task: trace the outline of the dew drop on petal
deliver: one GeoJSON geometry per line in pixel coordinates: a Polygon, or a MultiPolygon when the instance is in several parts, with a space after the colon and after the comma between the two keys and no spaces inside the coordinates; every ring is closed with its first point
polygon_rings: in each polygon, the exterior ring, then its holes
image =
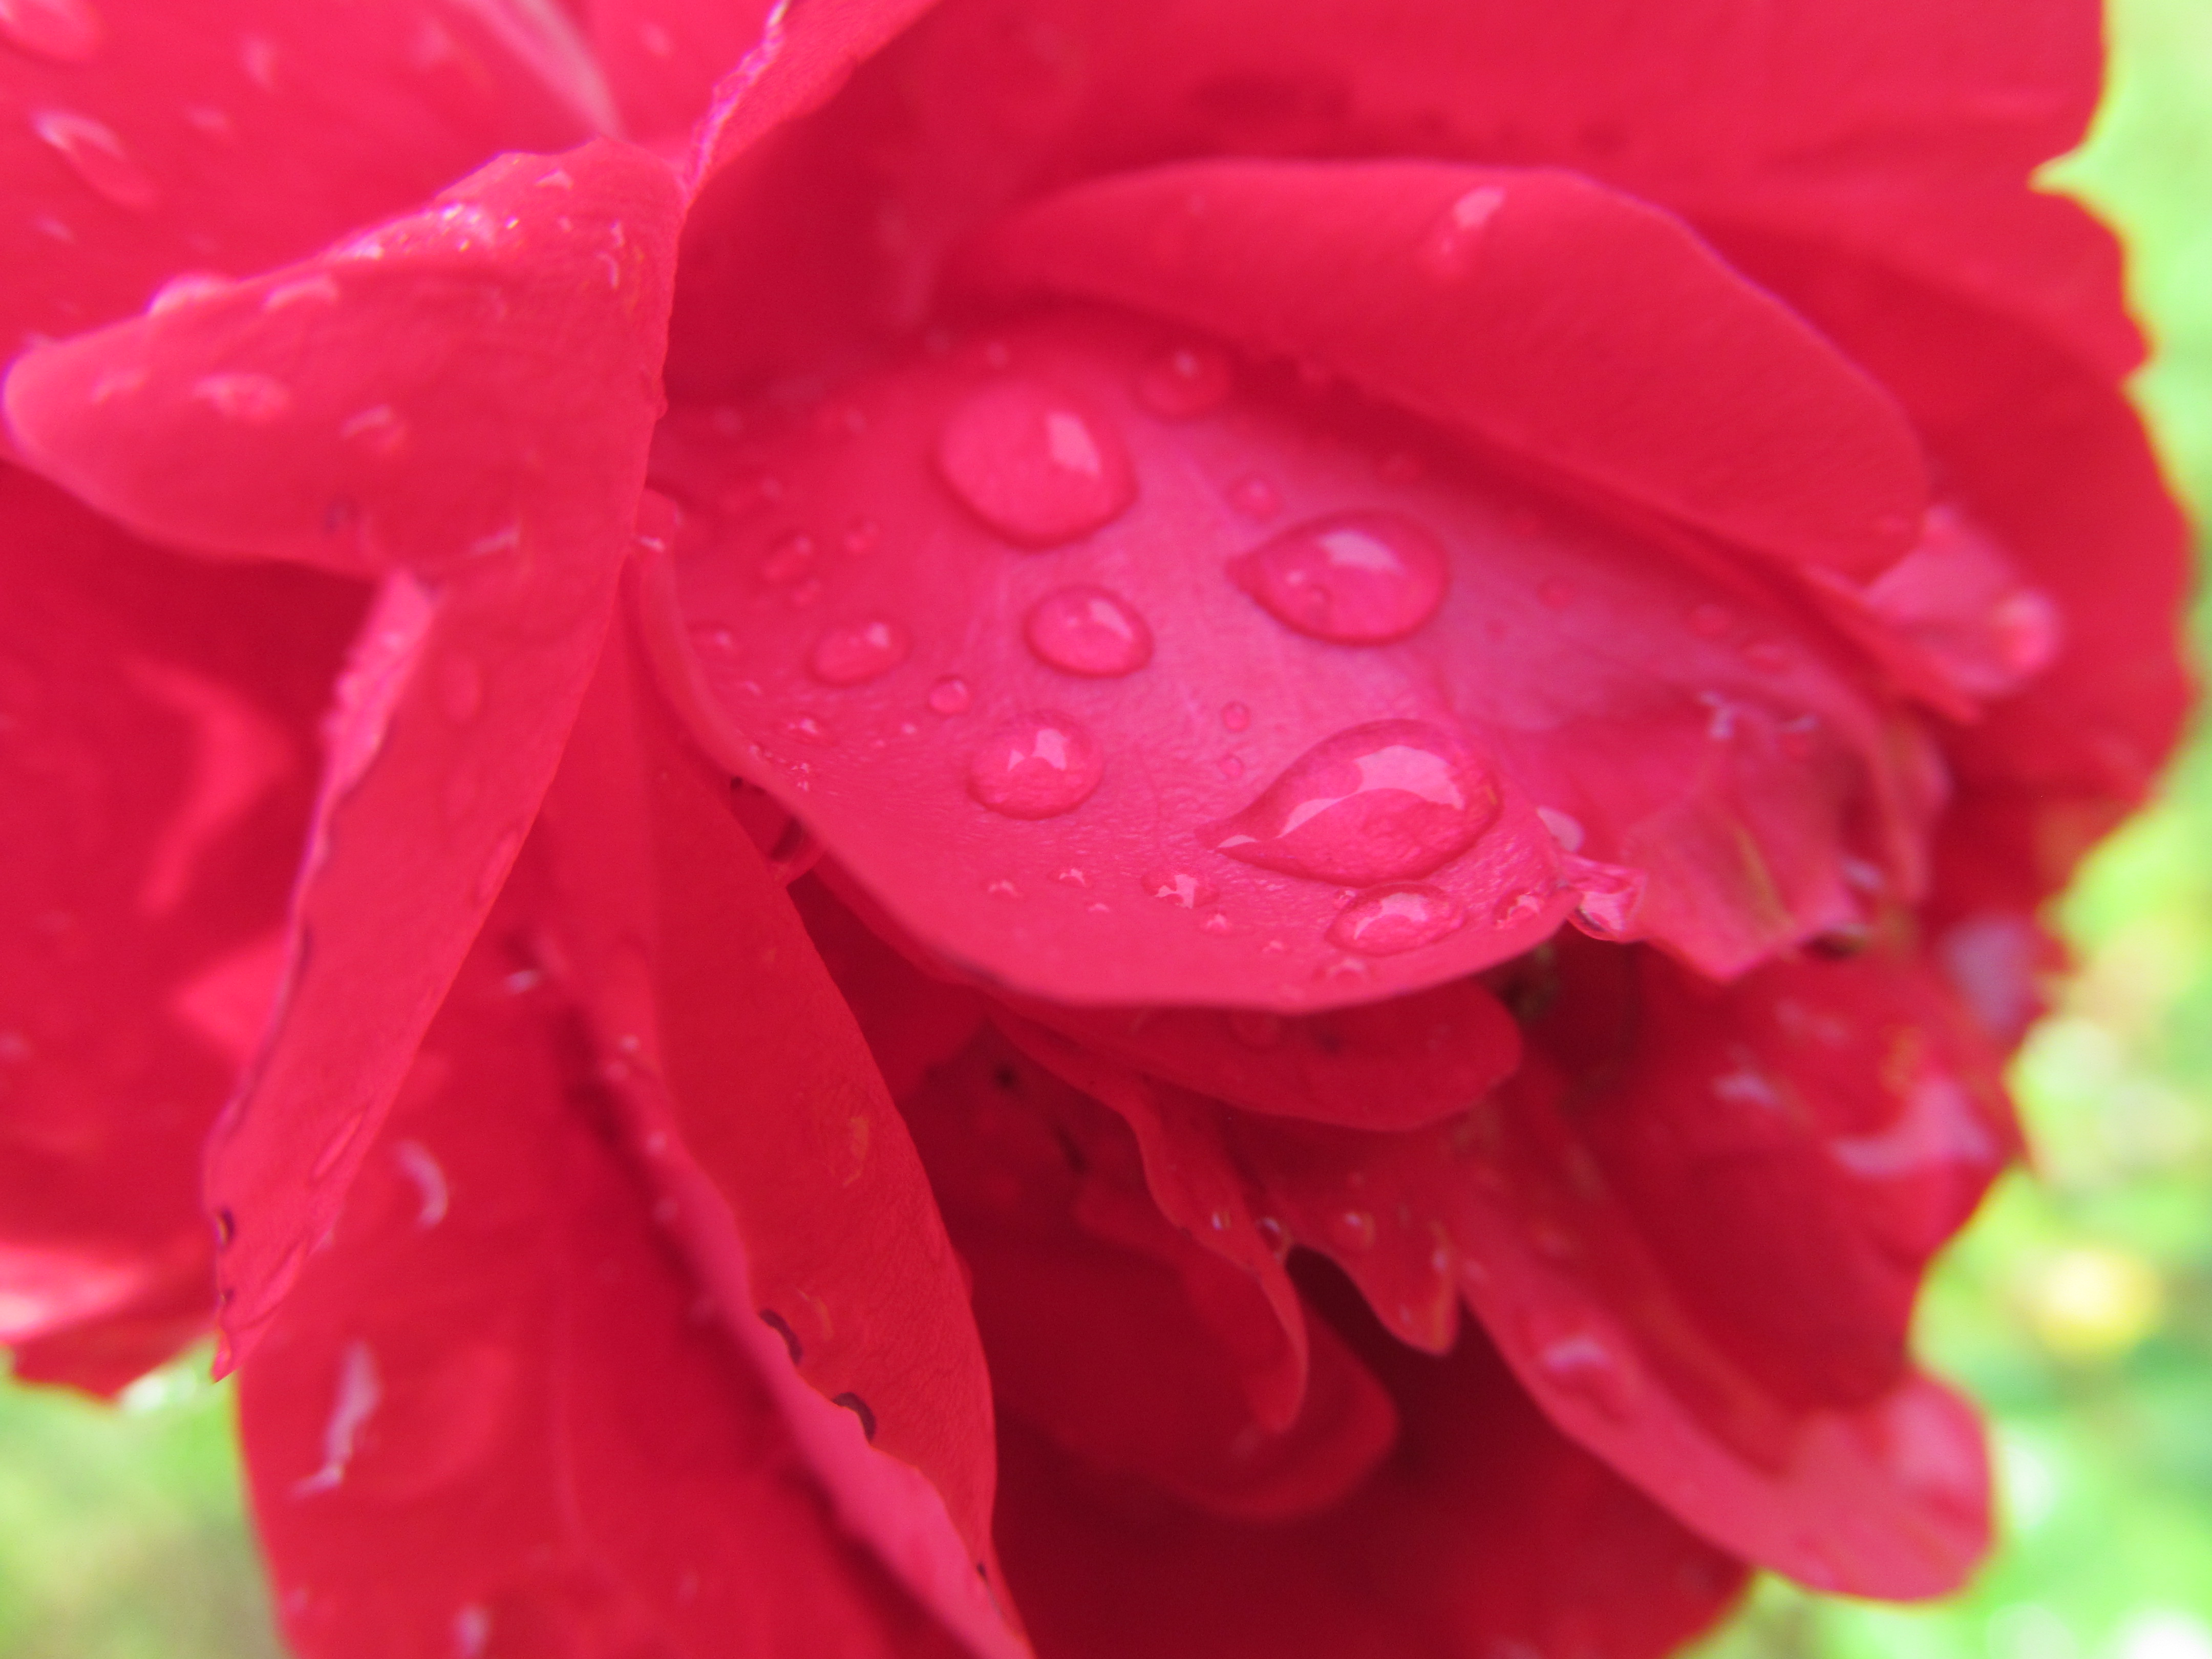
{"type": "Polygon", "coordinates": [[[1210,344],[1188,344],[1166,350],[1147,365],[1138,378],[1137,399],[1151,412],[1168,421],[1189,419],[1212,412],[1226,403],[1233,388],[1234,373],[1227,353],[1210,344]]]}
{"type": "Polygon", "coordinates": [[[1006,817],[1040,820],[1068,811],[1089,798],[1103,777],[1103,759],[1097,742],[1082,726],[1063,715],[1047,712],[1026,714],[998,729],[971,756],[968,773],[969,792],[981,805],[1006,817]]]}
{"type": "Polygon", "coordinates": [[[1231,484],[1227,492],[1230,501],[1239,512],[1256,521],[1264,522],[1272,519],[1281,510],[1283,503],[1279,491],[1265,479],[1255,475],[1247,475],[1231,484]]]}
{"type": "Polygon", "coordinates": [[[1229,576],[1277,620],[1304,635],[1334,644],[1382,644],[1407,637],[1435,615],[1449,579],[1447,556],[1440,541],[1425,527],[1398,514],[1364,512],[1329,516],[1297,526],[1228,562],[1229,576]]]}
{"type": "Polygon", "coordinates": [[[1341,948],[1372,956],[1397,954],[1437,942],[1461,928],[1467,918],[1460,902],[1436,888],[1417,884],[1401,884],[1376,889],[1361,895],[1340,911],[1328,930],[1328,939],[1341,948]]]}
{"type": "Polygon", "coordinates": [[[225,292],[234,286],[230,279],[217,273],[192,271],[175,275],[162,284],[147,301],[146,314],[158,317],[225,292]]]}
{"type": "Polygon", "coordinates": [[[1249,708],[1240,702],[1231,702],[1224,705],[1220,711],[1221,723],[1225,729],[1232,732],[1242,732],[1249,727],[1251,719],[1249,708]]]}
{"type": "Polygon", "coordinates": [[[1143,890],[1152,898],[1188,909],[1211,904],[1218,896],[1215,888],[1194,874],[1170,869],[1148,871],[1140,881],[1143,890]]]}
{"type": "Polygon", "coordinates": [[[63,64],[83,64],[97,55],[105,35],[99,17],[83,0],[0,0],[0,38],[27,53],[63,64]]]}
{"type": "Polygon", "coordinates": [[[1233,817],[1200,829],[1206,845],[1242,861],[1305,878],[1362,888],[1425,876],[1470,848],[1498,817],[1500,795],[1486,769],[1466,745],[1439,728],[1420,721],[1394,720],[1361,725],[1325,739],[1293,762],[1255,800],[1233,817]]]}
{"type": "Polygon", "coordinates": [[[251,372],[234,372],[204,375],[193,382],[190,389],[191,398],[225,418],[249,424],[261,424],[277,419],[289,410],[292,401],[290,390],[282,382],[269,375],[251,372]]]}
{"type": "Polygon", "coordinates": [[[757,570],[761,582],[770,586],[781,586],[796,581],[812,572],[818,551],[813,538],[804,532],[793,532],[776,539],[768,549],[757,570]]]}
{"type": "Polygon", "coordinates": [[[1121,597],[1096,586],[1078,585],[1059,589],[1037,602],[1025,618],[1024,634],[1030,648],[1043,663],[1068,673],[1091,678],[1116,678],[1133,672],[1150,661],[1154,646],[1150,628],[1141,615],[1121,597]]]}
{"type": "Polygon", "coordinates": [[[1571,853],[1578,851],[1583,843],[1587,833],[1579,820],[1563,811],[1549,807],[1540,806],[1535,809],[1536,816],[1554,841],[1565,850],[1571,853]]]}
{"type": "Polygon", "coordinates": [[[1376,1219],[1369,1212],[1359,1209],[1348,1209],[1333,1214],[1327,1219],[1326,1229],[1330,1242],[1343,1250],[1364,1251],[1372,1249],[1376,1241],[1377,1232],[1376,1219]]]}
{"type": "Polygon", "coordinates": [[[957,677],[945,677],[939,679],[932,685],[927,696],[927,704],[933,712],[941,715],[949,716],[966,712],[972,705],[972,694],[966,682],[957,677]]]}
{"type": "Polygon", "coordinates": [[[808,668],[816,678],[832,686],[849,686],[877,678],[903,663],[911,651],[911,634],[900,623],[880,617],[829,628],[818,637],[809,657],[808,668]]]}
{"type": "Polygon", "coordinates": [[[1633,1413],[1640,1391],[1637,1372],[1610,1341],[1591,1328],[1540,1318],[1532,1322],[1528,1340],[1536,1369],[1555,1386],[1587,1401],[1609,1418],[1622,1421],[1633,1413]]]}
{"type": "Polygon", "coordinates": [[[941,477],[966,506],[1007,539],[1030,548],[1052,547],[1097,530],[1118,517],[1134,499],[1137,486],[1130,459],[1119,433],[1060,394],[1031,380],[996,381],[970,394],[954,411],[939,433],[935,456],[941,477]]]}
{"type": "Polygon", "coordinates": [[[142,211],[150,209],[159,198],[159,188],[126,149],[119,137],[104,124],[75,112],[49,110],[32,116],[31,125],[37,136],[58,153],[91,191],[116,206],[142,211]]]}
{"type": "Polygon", "coordinates": [[[1461,276],[1471,267],[1484,232],[1506,199],[1506,191],[1497,185],[1478,186],[1462,194],[1443,212],[1422,248],[1420,259],[1432,276],[1446,281],[1461,276]]]}
{"type": "Polygon", "coordinates": [[[1629,938],[1649,883],[1645,871],[1570,855],[1562,860],[1559,875],[1563,884],[1578,890],[1578,903],[1571,919],[1580,930],[1597,939],[1617,942],[1629,938]]]}

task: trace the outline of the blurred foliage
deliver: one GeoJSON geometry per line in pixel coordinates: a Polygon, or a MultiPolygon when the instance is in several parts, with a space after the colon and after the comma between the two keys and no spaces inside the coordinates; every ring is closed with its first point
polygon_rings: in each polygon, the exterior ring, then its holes
{"type": "MultiPolygon", "coordinates": [[[[1984,1401],[1995,1422],[2006,1538],[1972,1589],[1942,1604],[1905,1610],[1810,1596],[1776,1580],[1759,1583],[1741,1618],[1700,1649],[1698,1659],[2212,1659],[2212,732],[2201,728],[2154,805],[2098,852],[2058,910],[2081,968],[2020,1058],[2014,1079],[2037,1151],[2037,1174],[2010,1176],[1931,1284],[1919,1322],[1923,1352],[1984,1401]]],[[[276,1659],[258,1570],[242,1518],[228,1390],[206,1382],[204,1355],[143,1379],[113,1411],[58,1392],[0,1386],[0,1659],[276,1659]]],[[[2152,325],[2157,356],[2136,384],[2177,483],[2212,523],[2212,0],[2113,0],[2113,92],[2087,148],[2051,169],[2048,183],[2087,198],[2127,234],[2135,308],[2152,325]]],[[[2212,607],[2199,606],[2197,641],[2212,643],[2212,607]]]]}

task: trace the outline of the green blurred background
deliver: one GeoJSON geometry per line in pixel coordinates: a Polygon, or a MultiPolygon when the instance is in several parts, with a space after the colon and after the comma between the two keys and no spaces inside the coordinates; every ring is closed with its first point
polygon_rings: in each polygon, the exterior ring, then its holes
{"type": "MultiPolygon", "coordinates": [[[[2005,1542],[1969,1593],[1907,1611],[1814,1597],[1769,1580],[1700,1659],[2212,1659],[2212,729],[2202,724],[2155,804],[2099,851],[2057,912],[2081,968],[2018,1060],[2014,1079],[2038,1152],[2038,1174],[2009,1176],[1931,1285],[1919,1322],[1922,1350],[1990,1408],[1999,1451],[2005,1542]]],[[[204,1354],[141,1381],[112,1412],[57,1393],[0,1384],[0,1659],[278,1659],[239,1495],[228,1389],[206,1383],[204,1354]]],[[[2052,170],[2052,183],[2090,198],[2130,239],[2133,301],[2155,337],[2155,359],[2136,385],[2177,483],[2212,524],[2212,0],[2114,0],[2112,94],[2087,147],[2052,170]]],[[[2194,637],[2212,645],[2212,606],[2198,605],[2194,637]]]]}

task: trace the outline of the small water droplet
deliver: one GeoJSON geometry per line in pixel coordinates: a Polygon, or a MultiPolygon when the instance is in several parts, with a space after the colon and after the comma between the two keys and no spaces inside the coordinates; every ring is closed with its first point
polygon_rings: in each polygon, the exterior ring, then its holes
{"type": "Polygon", "coordinates": [[[1249,727],[1251,717],[1249,708],[1240,702],[1231,702],[1224,705],[1220,711],[1220,720],[1224,728],[1232,732],[1242,732],[1249,727]]]}
{"type": "Polygon", "coordinates": [[[179,274],[165,282],[149,299],[145,308],[148,316],[161,316],[191,305],[197,301],[228,292],[234,285],[229,278],[217,273],[192,271],[179,274]]]}
{"type": "Polygon", "coordinates": [[[1230,485],[1227,494],[1231,505],[1243,514],[1256,521],[1264,522],[1274,518],[1281,510],[1283,503],[1279,491],[1267,481],[1255,475],[1247,475],[1230,485]]]}
{"type": "Polygon", "coordinates": [[[1535,809],[1536,816],[1558,845],[1569,853],[1578,851],[1585,841],[1586,831],[1579,820],[1560,810],[1540,806],[1535,809]]]}
{"type": "Polygon", "coordinates": [[[1233,753],[1220,757],[1218,764],[1222,776],[1226,780],[1234,781],[1242,777],[1245,770],[1245,764],[1242,758],[1233,753]]]}
{"type": "Polygon", "coordinates": [[[817,556],[817,547],[812,537],[801,530],[785,534],[772,543],[759,563],[757,574],[763,586],[782,586],[797,581],[812,572],[817,556]]]}
{"type": "Polygon", "coordinates": [[[1267,1249],[1279,1261],[1287,1255],[1291,1242],[1287,1231],[1279,1219],[1272,1216],[1263,1215],[1255,1218],[1254,1224],[1255,1231],[1267,1249]]]}
{"type": "Polygon", "coordinates": [[[1403,884],[1373,890],[1359,896],[1339,913],[1328,930],[1328,939],[1340,947],[1372,956],[1398,954],[1434,943],[1458,930],[1466,921],[1464,908],[1455,898],[1434,888],[1417,884],[1403,884]]]}
{"type": "Polygon", "coordinates": [[[1087,873],[1078,866],[1066,866],[1055,872],[1054,879],[1060,884],[1086,890],[1091,884],[1087,873]]]}
{"type": "Polygon", "coordinates": [[[932,685],[927,697],[927,707],[939,715],[950,716],[966,712],[972,706],[972,694],[966,682],[957,677],[946,677],[939,679],[932,685]]]}
{"type": "Polygon", "coordinates": [[[1160,355],[1145,368],[1138,379],[1138,400],[1152,413],[1168,421],[1191,419],[1213,411],[1226,403],[1233,389],[1234,371],[1227,353],[1214,345],[1200,343],[1176,347],[1160,355]]]}
{"type": "Polygon", "coordinates": [[[63,158],[84,184],[96,194],[118,207],[141,211],[150,209],[159,198],[159,188],[128,152],[119,137],[102,123],[72,111],[50,110],[33,114],[30,124],[35,134],[63,158]]]}
{"type": "Polygon", "coordinates": [[[1528,1338],[1537,1369],[1556,1386],[1584,1400],[1616,1422],[1632,1414],[1640,1392],[1638,1376],[1631,1364],[1606,1338],[1589,1328],[1574,1325],[1559,1326],[1541,1318],[1533,1322],[1528,1338]]]}
{"type": "Polygon", "coordinates": [[[1471,189],[1455,199],[1439,218],[1423,246],[1420,259],[1433,276],[1447,280],[1460,277],[1470,268],[1486,228],[1506,201],[1506,191],[1499,186],[1486,185],[1471,189]]]}
{"type": "Polygon", "coordinates": [[[837,733],[816,715],[802,714],[787,718],[782,722],[781,730],[785,735],[799,742],[817,748],[834,748],[837,742],[837,733]]]}
{"type": "Polygon", "coordinates": [[[1068,811],[1089,798],[1103,778],[1103,757],[1095,740],[1081,725],[1057,713],[1043,712],[1022,716],[995,731],[971,757],[967,776],[971,794],[982,805],[1007,817],[1042,820],[1068,811]]]}
{"type": "Polygon", "coordinates": [[[1371,1249],[1376,1242],[1377,1231],[1376,1219],[1370,1212],[1359,1209],[1349,1209],[1333,1213],[1327,1220],[1326,1231],[1332,1243],[1342,1249],[1361,1251],[1371,1249]]]}
{"type": "Polygon", "coordinates": [[[1571,607],[1577,597],[1577,590],[1574,583],[1565,579],[1554,577],[1547,579],[1539,584],[1538,592],[1539,601],[1547,608],[1556,611],[1562,611],[1571,607]]]}
{"type": "Polygon", "coordinates": [[[1384,720],[1353,727],[1322,741],[1294,761],[1252,804],[1233,817],[1200,830],[1206,845],[1244,862],[1310,878],[1363,888],[1426,875],[1471,848],[1496,819],[1499,808],[1498,791],[1480,761],[1452,735],[1422,721],[1384,720]]]}
{"type": "Polygon", "coordinates": [[[880,617],[830,628],[818,637],[809,657],[808,668],[817,679],[835,686],[854,686],[880,677],[904,663],[911,650],[911,635],[900,623],[880,617]]]}
{"type": "Polygon", "coordinates": [[[222,416],[247,424],[263,424],[281,417],[291,407],[291,391],[282,382],[268,375],[247,371],[204,375],[192,383],[190,396],[222,416]]]}
{"type": "Polygon", "coordinates": [[[97,15],[82,0],[0,0],[0,33],[10,44],[32,55],[67,64],[83,64],[96,56],[103,43],[104,32],[97,15]]]}
{"type": "Polygon", "coordinates": [[[1595,938],[1616,942],[1628,939],[1648,885],[1648,876],[1642,869],[1609,864],[1571,855],[1562,860],[1559,872],[1562,884],[1578,890],[1579,900],[1571,920],[1579,929],[1595,938]]]}
{"type": "Polygon", "coordinates": [[[1229,576],[1279,622],[1309,636],[1336,644],[1380,644],[1407,637],[1426,622],[1440,605],[1449,580],[1448,559],[1442,544],[1423,526],[1397,514],[1367,512],[1340,514],[1302,524],[1228,562],[1229,576]]]}
{"type": "Polygon", "coordinates": [[[1017,900],[1022,896],[1017,884],[1007,878],[1000,878],[993,879],[986,884],[985,890],[988,895],[1002,899],[1017,900]]]}
{"type": "Polygon", "coordinates": [[[1225,914],[1216,910],[1204,917],[1200,923],[1200,931],[1209,935],[1222,936],[1231,933],[1235,929],[1234,924],[1225,914]]]}
{"type": "Polygon", "coordinates": [[[389,404],[378,404],[360,410],[342,422],[337,429],[339,438],[349,441],[358,440],[376,453],[387,455],[394,453],[405,446],[409,435],[406,422],[389,404]]]}
{"type": "Polygon", "coordinates": [[[1026,617],[1024,635],[1032,651],[1043,663],[1068,673],[1093,678],[1117,678],[1137,671],[1151,660],[1154,642],[1147,623],[1133,607],[1109,591],[1091,585],[1076,585],[1057,590],[1037,602],[1026,617]]]}
{"type": "Polygon", "coordinates": [[[1726,636],[1735,627],[1735,617],[1728,609],[1716,603],[1702,602],[1693,606],[1688,613],[1688,625],[1692,632],[1702,639],[1717,640],[1726,636]]]}
{"type": "Polygon", "coordinates": [[[1144,891],[1152,898],[1188,909],[1198,908],[1212,903],[1218,896],[1215,889],[1198,876],[1181,871],[1162,869],[1146,872],[1140,883],[1144,891]]]}
{"type": "Polygon", "coordinates": [[[935,458],[943,479],[977,516],[1011,541],[1033,548],[1052,547],[1099,529],[1120,515],[1134,499],[1137,486],[1127,450],[1113,428],[1077,407],[1070,399],[1031,380],[996,381],[971,394],[951,415],[939,435],[935,458]]]}
{"type": "Polygon", "coordinates": [[[1504,929],[1521,926],[1545,910],[1546,902],[1543,896],[1533,890],[1525,890],[1502,898],[1493,910],[1493,924],[1504,929]]]}

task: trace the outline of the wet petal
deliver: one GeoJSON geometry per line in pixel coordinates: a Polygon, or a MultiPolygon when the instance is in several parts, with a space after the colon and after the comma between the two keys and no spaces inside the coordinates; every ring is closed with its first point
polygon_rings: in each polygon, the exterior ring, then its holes
{"type": "MultiPolygon", "coordinates": [[[[1144,371],[1173,341],[1106,318],[1063,313],[842,386],[811,410],[744,432],[704,410],[664,427],[655,476],[682,504],[669,599],[653,616],[665,682],[718,759],[774,793],[923,947],[1006,989],[1066,1002],[1326,1007],[1439,984],[1529,948],[1572,911],[1611,937],[1651,935],[1721,975],[1858,916],[1872,887],[1917,891],[1921,841],[1942,784],[1911,726],[1851,688],[1850,671],[1771,596],[1692,544],[1651,546],[1458,458],[1418,424],[1246,365],[1241,391],[1204,415],[1159,414],[1143,402],[1144,371]],[[945,466],[938,435],[975,398],[1012,381],[1037,417],[1007,435],[1048,480],[1054,431],[1077,462],[1126,451],[1136,489],[1126,506],[1046,547],[1003,536],[945,466]],[[1238,578],[1241,563],[1318,524],[1287,568],[1313,586],[1348,568],[1360,585],[1416,579],[1434,607],[1403,637],[1338,639],[1305,615],[1286,619],[1238,578]],[[1126,673],[1072,671],[1030,636],[1038,605],[1076,588],[1103,592],[1146,626],[1151,653],[1126,673]],[[821,642],[878,626],[901,645],[863,677],[823,672],[821,642]],[[1441,592],[1397,543],[1448,556],[1441,592]]],[[[1085,500],[1094,475],[1061,468],[1085,500]]]]}
{"type": "Polygon", "coordinates": [[[243,276],[301,257],[331,236],[412,207],[503,149],[558,149],[586,137],[591,121],[568,88],[548,82],[536,64],[544,54],[517,6],[407,3],[303,11],[280,0],[180,0],[153,8],[98,0],[12,6],[0,31],[0,99],[15,112],[0,140],[9,210],[0,222],[0,259],[11,274],[0,313],[0,355],[10,356],[33,339],[74,334],[139,309],[164,282],[188,272],[243,276]]]}
{"type": "Polygon", "coordinates": [[[609,1080],[695,1263],[729,1317],[776,1334],[813,1420],[804,1449],[841,1520],[945,1623],[988,1654],[1019,1647],[991,1598],[992,1390],[958,1270],[919,1159],[865,1042],[782,889],[729,808],[727,781],[705,765],[669,719],[622,630],[614,636],[546,806],[544,832],[556,876],[545,924],[586,1013],[609,1080]]]}
{"type": "Polygon", "coordinates": [[[659,146],[687,139],[695,121],[707,111],[720,78],[738,65],[761,39],[763,23],[774,9],[769,0],[746,0],[734,5],[718,0],[589,0],[583,9],[592,50],[632,139],[659,146]]]}
{"type": "Polygon", "coordinates": [[[427,1040],[398,1107],[374,1140],[346,1210],[242,1376],[243,1432],[264,1546],[288,1639],[311,1658],[553,1650],[594,1658],[678,1650],[829,1649],[878,1659],[957,1650],[874,1559],[837,1527],[811,1477],[768,1368],[787,1368],[777,1339],[750,1318],[722,1323],[648,1218],[650,1187],[612,1143],[610,1103],[591,1076],[568,1008],[507,953],[511,911],[479,948],[427,1040]]]}
{"type": "MultiPolygon", "coordinates": [[[[398,521],[446,489],[491,496],[515,514],[495,547],[453,556],[423,579],[404,570],[387,575],[340,687],[307,861],[294,903],[280,1019],[210,1150],[209,1198],[235,1233],[221,1264],[234,1348],[249,1346],[338,1205],[419,1039],[514,857],[557,761],[611,614],[617,574],[631,542],[658,343],[653,295],[664,294],[675,192],[661,164],[605,146],[562,158],[572,187],[542,188],[547,161],[499,164],[483,193],[520,216],[528,196],[622,201],[645,261],[634,313],[612,295],[586,300],[557,286],[562,266],[470,290],[516,295],[515,341],[479,390],[553,428],[561,408],[589,405],[591,421],[540,433],[544,451],[486,490],[533,434],[487,426],[465,380],[449,380],[453,446],[416,494],[403,467],[365,502],[368,523],[387,502],[398,521]],[[546,379],[540,330],[559,329],[565,380],[546,379]],[[637,210],[658,191],[659,220],[637,210]]],[[[227,483],[185,503],[212,544],[280,553],[311,545],[259,493],[250,441],[236,440],[227,483]]],[[[355,329],[391,328],[393,312],[473,255],[404,242],[371,268],[395,274],[353,318],[355,329]]],[[[340,436],[278,428],[266,465],[338,467],[340,436]]],[[[352,331],[353,353],[319,383],[326,398],[351,374],[377,385],[368,334],[352,331]]],[[[131,500],[151,516],[178,501],[155,481],[131,481],[131,500]]],[[[129,476],[128,455],[76,453],[109,481],[129,476]]],[[[447,542],[391,549],[437,561],[447,542]]]]}
{"type": "Polygon", "coordinates": [[[0,469],[0,546],[9,599],[0,665],[6,879],[0,894],[0,1328],[17,1375],[112,1391],[203,1331],[213,1311],[212,1231],[200,1206],[197,1175],[200,1142],[266,1018],[279,964],[285,902],[312,800],[315,717],[360,601],[351,586],[291,570],[204,571],[140,546],[26,474],[0,469]]]}
{"type": "Polygon", "coordinates": [[[976,269],[990,285],[1109,301],[1336,372],[1371,393],[1553,473],[1785,561],[1871,574],[1905,552],[1925,498],[1917,443],[1902,413],[1875,384],[1784,307],[1737,275],[1678,220],[1569,173],[1404,162],[1326,165],[1213,161],[1084,184],[1027,209],[984,239],[976,269]]]}

